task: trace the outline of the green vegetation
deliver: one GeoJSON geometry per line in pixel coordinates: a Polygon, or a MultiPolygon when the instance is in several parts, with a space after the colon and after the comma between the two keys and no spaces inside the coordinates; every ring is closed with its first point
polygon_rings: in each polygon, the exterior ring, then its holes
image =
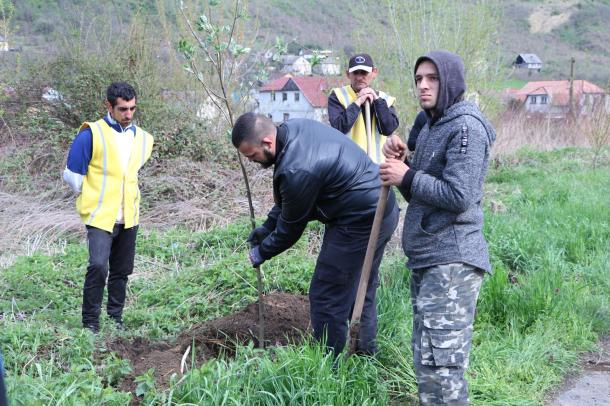
{"type": "Polygon", "coordinates": [[[505,79],[507,80],[503,80],[497,81],[498,82],[492,84],[492,88],[502,91],[506,89],[511,88],[521,89],[521,88],[528,82],[523,80],[517,79],[505,79]]]}
{"type": "MultiPolygon", "coordinates": [[[[548,153],[524,152],[496,163],[488,176],[486,234],[489,242],[495,273],[485,279],[479,302],[469,376],[473,405],[541,405],[544,393],[558,383],[575,364],[577,353],[592,348],[599,335],[610,332],[609,281],[610,205],[602,190],[609,190],[607,150],[604,161],[593,170],[588,150],[564,149],[548,153]]],[[[5,356],[10,397],[15,405],[48,404],[126,404],[132,396],[117,389],[119,381],[131,371],[130,364],[105,349],[105,339],[121,336],[172,340],[178,333],[202,321],[233,312],[256,299],[256,278],[245,257],[246,220],[224,228],[195,233],[180,229],[163,232],[144,232],[140,238],[135,272],[131,280],[125,320],[130,330],[122,334],[106,323],[97,339],[79,328],[81,288],[87,249],[77,242],[69,243],[62,252],[52,256],[38,254],[19,258],[11,267],[1,270],[0,287],[0,344],[5,356]]],[[[379,356],[376,360],[356,357],[340,362],[333,373],[332,362],[315,343],[277,348],[265,352],[242,346],[234,359],[215,359],[172,380],[168,390],[157,390],[149,373],[138,378],[138,391],[144,404],[295,404],[386,405],[392,400],[409,404],[416,392],[411,364],[410,333],[409,273],[404,267],[404,256],[398,251],[386,255],[379,299],[379,356]]],[[[266,287],[296,293],[306,293],[321,229],[313,224],[298,245],[265,266],[266,287]]]]}

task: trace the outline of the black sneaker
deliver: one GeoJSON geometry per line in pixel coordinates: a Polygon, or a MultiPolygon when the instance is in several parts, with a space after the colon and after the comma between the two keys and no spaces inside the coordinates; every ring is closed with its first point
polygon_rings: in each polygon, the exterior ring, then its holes
{"type": "Polygon", "coordinates": [[[84,324],[82,328],[90,330],[93,334],[97,334],[99,331],[99,326],[100,325],[91,323],[89,324],[84,324]]]}
{"type": "Polygon", "coordinates": [[[113,319],[113,320],[115,324],[115,328],[120,331],[126,331],[127,329],[122,319],[113,319]]]}

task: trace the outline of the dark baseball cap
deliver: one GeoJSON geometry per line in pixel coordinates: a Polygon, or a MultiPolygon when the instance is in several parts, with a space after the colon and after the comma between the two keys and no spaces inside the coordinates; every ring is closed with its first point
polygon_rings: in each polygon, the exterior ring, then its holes
{"type": "Polygon", "coordinates": [[[353,72],[358,70],[362,70],[367,72],[371,72],[374,67],[373,61],[370,55],[364,53],[360,53],[355,55],[350,58],[348,66],[348,72],[353,72]]]}

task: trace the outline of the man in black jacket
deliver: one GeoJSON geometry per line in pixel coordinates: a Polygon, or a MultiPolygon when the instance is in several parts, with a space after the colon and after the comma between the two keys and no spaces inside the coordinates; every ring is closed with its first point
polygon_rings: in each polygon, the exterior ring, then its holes
{"type": "Polygon", "coordinates": [[[342,87],[333,89],[328,97],[328,113],[330,125],[345,134],[360,146],[376,164],[383,162],[382,148],[386,140],[386,136],[391,135],[400,124],[394,106],[395,98],[381,91],[375,91],[370,87],[379,70],[374,65],[372,58],[368,54],[360,53],[351,57],[348,64],[348,68],[345,73],[351,84],[342,87]],[[371,140],[367,139],[363,110],[364,103],[367,99],[371,104],[371,140]]]}
{"type": "MultiPolygon", "coordinates": [[[[248,255],[253,266],[257,266],[286,250],[298,241],[309,221],[318,220],[326,225],[324,239],[317,261],[309,292],[311,319],[315,337],[319,340],[325,337],[328,348],[339,354],[345,345],[348,321],[354,302],[381,185],[377,167],[359,147],[339,132],[316,121],[304,119],[291,120],[277,127],[265,116],[247,113],[238,118],[232,131],[232,142],[245,157],[266,167],[274,166],[273,185],[275,204],[263,225],[252,232],[247,240],[254,246],[248,255]]],[[[377,318],[375,296],[378,283],[378,271],[384,249],[398,222],[398,211],[394,195],[390,194],[375,254],[360,325],[360,334],[357,349],[365,354],[374,354],[377,318]]]]}

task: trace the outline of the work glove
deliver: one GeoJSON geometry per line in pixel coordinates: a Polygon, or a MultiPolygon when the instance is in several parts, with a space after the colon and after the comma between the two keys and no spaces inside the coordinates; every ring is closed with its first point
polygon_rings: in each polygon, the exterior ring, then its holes
{"type": "Polygon", "coordinates": [[[260,245],[265,238],[271,233],[271,230],[270,230],[264,226],[260,226],[252,230],[247,239],[247,241],[250,245],[250,247],[254,247],[260,245]]]}
{"type": "Polygon", "coordinates": [[[252,265],[255,268],[261,265],[265,260],[261,255],[259,250],[259,246],[257,245],[252,248],[249,252],[249,258],[252,265]]]}

